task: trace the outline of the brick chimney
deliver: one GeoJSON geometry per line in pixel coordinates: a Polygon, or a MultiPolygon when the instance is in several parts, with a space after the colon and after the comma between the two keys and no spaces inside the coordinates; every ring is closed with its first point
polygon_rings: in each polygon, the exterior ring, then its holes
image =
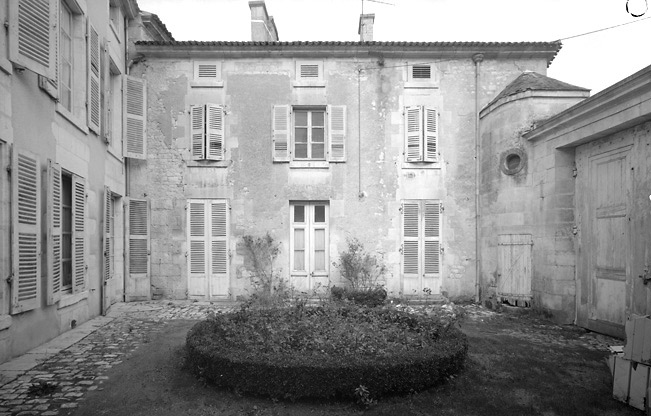
{"type": "Polygon", "coordinates": [[[248,2],[251,12],[251,41],[278,41],[279,39],[278,34],[273,17],[268,15],[264,0],[253,0],[248,2]]]}
{"type": "Polygon", "coordinates": [[[372,14],[361,14],[360,16],[358,33],[360,36],[360,42],[369,41],[373,41],[373,26],[374,22],[375,14],[371,13],[372,14]]]}

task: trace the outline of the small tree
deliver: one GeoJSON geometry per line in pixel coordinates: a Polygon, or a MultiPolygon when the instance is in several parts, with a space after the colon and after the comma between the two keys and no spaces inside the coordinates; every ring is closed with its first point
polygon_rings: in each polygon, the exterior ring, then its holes
{"type": "Polygon", "coordinates": [[[274,266],[275,261],[280,252],[280,243],[276,241],[269,233],[262,237],[255,237],[248,235],[242,237],[243,242],[252,266],[250,280],[253,291],[248,303],[251,306],[278,306],[284,304],[289,298],[289,290],[285,281],[281,276],[281,269],[276,269],[274,266]]]}
{"type": "Polygon", "coordinates": [[[343,251],[339,253],[339,261],[332,264],[339,270],[341,275],[347,282],[352,289],[357,290],[364,289],[373,290],[379,287],[384,279],[384,275],[387,269],[382,260],[366,251],[362,243],[355,237],[347,239],[347,250],[343,251]]]}

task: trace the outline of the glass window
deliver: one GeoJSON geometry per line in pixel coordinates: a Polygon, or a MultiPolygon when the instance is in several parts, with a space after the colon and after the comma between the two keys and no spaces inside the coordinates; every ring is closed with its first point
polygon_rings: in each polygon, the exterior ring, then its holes
{"type": "Polygon", "coordinates": [[[59,62],[60,66],[58,76],[60,97],[59,97],[61,105],[69,111],[72,111],[72,98],[73,64],[73,40],[72,35],[73,21],[73,17],[72,13],[66,4],[62,1],[60,9],[60,25],[59,48],[60,52],[59,62]]]}
{"type": "Polygon", "coordinates": [[[325,160],[325,110],[321,109],[307,110],[299,109],[294,111],[294,159],[315,160],[325,160]]]}

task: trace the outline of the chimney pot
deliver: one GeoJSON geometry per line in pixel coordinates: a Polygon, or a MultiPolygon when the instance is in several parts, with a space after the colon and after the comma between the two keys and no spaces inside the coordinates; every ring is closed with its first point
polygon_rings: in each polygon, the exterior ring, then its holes
{"type": "Polygon", "coordinates": [[[360,36],[360,42],[369,41],[373,41],[373,27],[375,15],[374,12],[370,14],[361,14],[359,22],[358,33],[360,36]]]}

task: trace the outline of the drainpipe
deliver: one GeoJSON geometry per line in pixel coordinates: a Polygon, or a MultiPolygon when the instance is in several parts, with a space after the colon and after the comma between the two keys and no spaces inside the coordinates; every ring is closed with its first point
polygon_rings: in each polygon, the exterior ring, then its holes
{"type": "Polygon", "coordinates": [[[476,270],[475,293],[475,302],[479,304],[480,300],[481,268],[480,219],[480,196],[479,192],[480,186],[480,170],[481,166],[480,161],[481,150],[480,143],[479,120],[479,96],[480,74],[480,65],[484,58],[484,54],[475,54],[472,58],[475,65],[475,185],[475,230],[476,270]]]}

